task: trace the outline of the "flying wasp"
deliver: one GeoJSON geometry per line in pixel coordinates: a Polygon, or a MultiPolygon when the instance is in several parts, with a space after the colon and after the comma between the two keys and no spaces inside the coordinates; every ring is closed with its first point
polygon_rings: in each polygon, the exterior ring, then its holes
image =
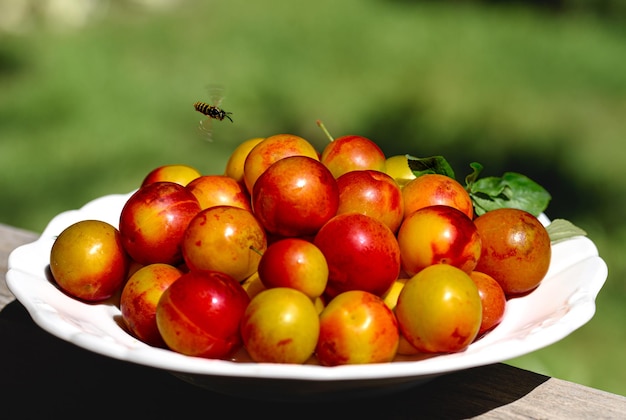
{"type": "Polygon", "coordinates": [[[211,97],[211,104],[200,101],[194,102],[194,109],[207,117],[207,118],[200,121],[200,128],[207,136],[210,142],[212,135],[212,121],[215,120],[223,121],[225,118],[233,122],[232,118],[229,116],[233,113],[225,111],[220,108],[220,103],[223,98],[222,89],[217,87],[213,87],[210,89],[211,97]]]}
{"type": "Polygon", "coordinates": [[[232,118],[230,116],[231,112],[227,112],[214,105],[210,105],[206,103],[198,101],[194,104],[194,108],[199,112],[205,115],[210,118],[216,119],[221,121],[226,118],[233,122],[232,118]]]}

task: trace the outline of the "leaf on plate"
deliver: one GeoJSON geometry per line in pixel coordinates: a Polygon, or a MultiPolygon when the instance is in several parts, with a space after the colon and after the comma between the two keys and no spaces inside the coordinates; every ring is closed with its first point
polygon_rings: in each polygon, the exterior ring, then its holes
{"type": "Polygon", "coordinates": [[[564,219],[554,219],[546,228],[550,237],[551,243],[554,243],[577,236],[585,236],[588,234],[584,230],[578,227],[569,221],[564,219]]]}

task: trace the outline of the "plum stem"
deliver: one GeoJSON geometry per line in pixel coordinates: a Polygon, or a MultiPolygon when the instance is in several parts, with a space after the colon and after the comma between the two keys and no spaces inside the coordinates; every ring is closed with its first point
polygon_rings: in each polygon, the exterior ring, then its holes
{"type": "Polygon", "coordinates": [[[253,251],[260,255],[261,256],[263,256],[263,252],[262,252],[258,249],[251,245],[249,248],[253,251]]]}
{"type": "Polygon", "coordinates": [[[318,119],[319,120],[316,120],[317,125],[320,127],[325,134],[331,143],[334,139],[326,128],[322,121],[318,119]]]}

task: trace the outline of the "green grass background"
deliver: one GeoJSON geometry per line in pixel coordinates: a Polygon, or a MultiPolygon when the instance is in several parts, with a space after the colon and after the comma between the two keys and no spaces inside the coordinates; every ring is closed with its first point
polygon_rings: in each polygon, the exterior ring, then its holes
{"type": "Polygon", "coordinates": [[[499,175],[504,171],[521,171],[547,188],[553,196],[547,216],[567,218],[587,231],[609,266],[609,277],[597,300],[597,312],[590,322],[560,342],[508,363],[626,396],[624,359],[626,306],[626,225],[623,221],[626,202],[626,32],[622,20],[580,12],[557,13],[518,7],[483,4],[358,0],[302,2],[183,1],[167,12],[154,12],[113,1],[107,13],[80,30],[58,30],[42,24],[21,35],[0,34],[0,222],[40,232],[53,216],[104,194],[123,193],[135,189],[149,170],[164,163],[191,164],[205,173],[222,173],[229,153],[244,139],[286,132],[302,135],[321,149],[326,139],[314,121],[321,119],[333,135],[360,134],[374,139],[388,155],[402,153],[423,156],[443,154],[453,165],[460,179],[468,173],[471,160],[483,163],[486,175],[499,175]],[[199,115],[191,105],[198,100],[209,100],[207,85],[218,84],[225,88],[224,109],[233,112],[234,122],[214,123],[213,142],[206,141],[198,130],[199,115]]]}

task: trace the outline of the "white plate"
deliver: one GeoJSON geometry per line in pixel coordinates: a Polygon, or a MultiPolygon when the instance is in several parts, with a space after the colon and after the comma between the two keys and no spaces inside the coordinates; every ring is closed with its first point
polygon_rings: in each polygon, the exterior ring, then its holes
{"type": "Polygon", "coordinates": [[[63,212],[52,219],[38,240],[18,248],[11,253],[8,264],[7,285],[40,327],[58,337],[90,351],[125,361],[162,369],[196,385],[224,393],[271,399],[325,399],[386,393],[417,385],[440,375],[463,369],[505,361],[534,351],[559,341],[589,321],[595,313],[595,299],[607,277],[607,267],[593,242],[585,237],[577,237],[554,244],[550,269],[540,286],[528,295],[509,300],[502,324],[460,353],[399,359],[391,363],[327,367],[311,364],[300,365],[247,363],[189,357],[168,350],[151,347],[132,337],[121,326],[121,314],[114,300],[100,304],[86,304],[70,298],[55,287],[48,270],[50,251],[55,237],[65,228],[75,222],[86,219],[99,219],[118,226],[119,213],[130,194],[99,197],[78,210],[63,212]]]}

